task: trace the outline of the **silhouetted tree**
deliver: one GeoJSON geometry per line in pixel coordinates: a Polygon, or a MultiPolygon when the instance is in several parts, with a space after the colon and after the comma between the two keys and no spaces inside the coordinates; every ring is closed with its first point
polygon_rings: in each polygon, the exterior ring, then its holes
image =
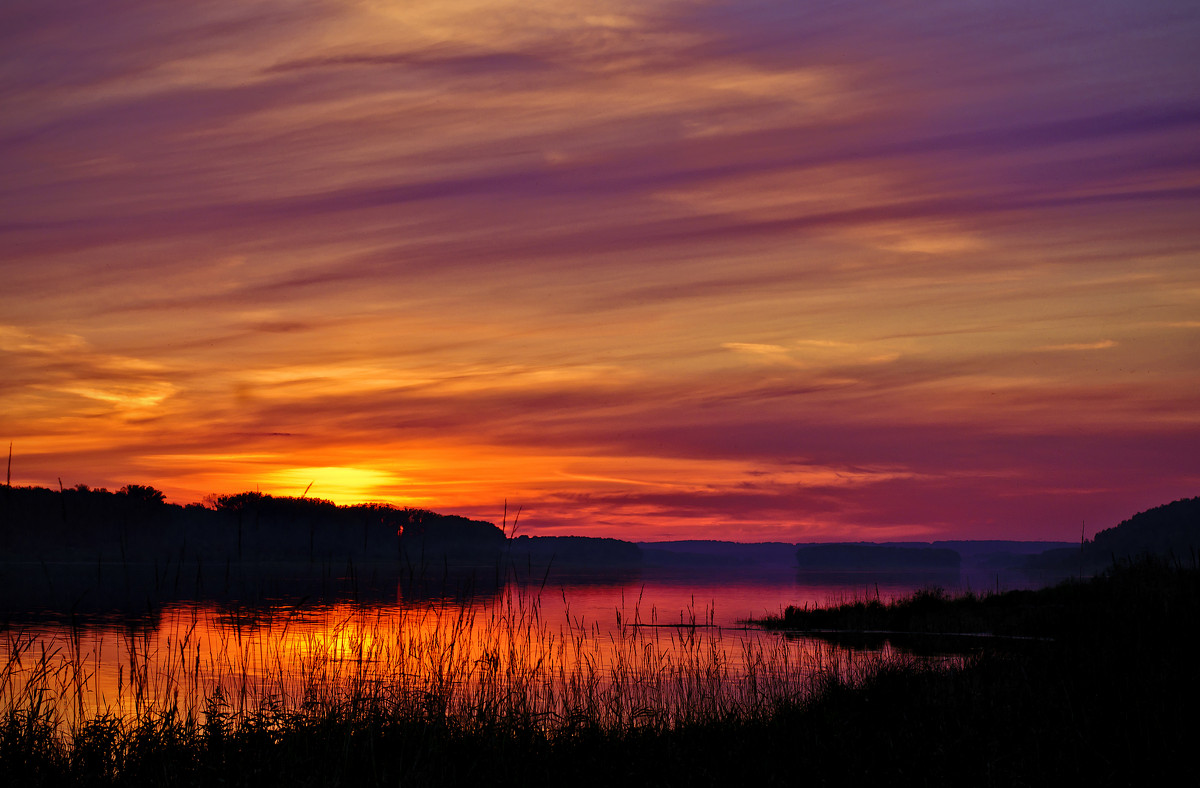
{"type": "Polygon", "coordinates": [[[132,501],[148,504],[162,504],[164,501],[164,493],[150,486],[139,485],[135,484],[130,484],[121,488],[117,493],[126,496],[132,501]]]}

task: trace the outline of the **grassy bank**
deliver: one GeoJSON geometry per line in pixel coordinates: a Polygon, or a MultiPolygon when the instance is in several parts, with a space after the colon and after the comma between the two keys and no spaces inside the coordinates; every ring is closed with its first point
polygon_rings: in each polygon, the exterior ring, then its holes
{"type": "Polygon", "coordinates": [[[1067,581],[1038,590],[948,594],[940,588],[929,588],[889,602],[869,598],[823,607],[787,607],[779,617],[769,617],[755,622],[767,628],[803,632],[835,633],[984,634],[1012,637],[1074,639],[1094,637],[1117,621],[1135,630],[1129,633],[1156,643],[1160,636],[1156,629],[1170,621],[1183,621],[1197,609],[1196,559],[1183,562],[1146,558],[1118,563],[1094,579],[1067,581]]]}
{"type": "MultiPolygon", "coordinates": [[[[435,670],[413,685],[394,680],[364,681],[311,681],[296,690],[242,703],[223,690],[171,705],[169,690],[142,704],[134,715],[84,715],[69,723],[49,696],[53,682],[5,695],[0,721],[0,782],[12,785],[468,785],[599,785],[819,784],[1048,785],[1085,779],[1099,785],[1154,782],[1191,757],[1196,733],[1197,678],[1191,642],[1200,621],[1200,571],[1159,563],[1143,563],[1116,569],[1105,577],[1037,592],[963,598],[928,593],[880,607],[865,602],[874,629],[961,631],[969,620],[980,630],[1044,636],[995,649],[981,639],[965,659],[932,662],[896,654],[848,658],[833,649],[818,664],[781,661],[778,653],[758,653],[759,675],[749,683],[731,678],[726,658],[693,632],[672,635],[693,640],[669,666],[645,642],[616,635],[618,648],[605,671],[588,670],[589,643],[570,656],[553,639],[514,660],[504,644],[539,642],[503,637],[505,629],[537,634],[537,617],[514,609],[487,622],[459,622],[481,628],[483,652],[453,655],[452,630],[426,656],[435,670]],[[549,658],[563,683],[547,685],[543,665],[549,658]],[[490,679],[479,685],[462,680],[482,669],[490,679]]],[[[864,612],[843,605],[841,621],[865,629],[864,612]]],[[[828,629],[836,611],[801,612],[828,629]]],[[[391,657],[368,650],[359,661],[391,657]]],[[[24,668],[39,664],[29,653],[24,668]]]]}

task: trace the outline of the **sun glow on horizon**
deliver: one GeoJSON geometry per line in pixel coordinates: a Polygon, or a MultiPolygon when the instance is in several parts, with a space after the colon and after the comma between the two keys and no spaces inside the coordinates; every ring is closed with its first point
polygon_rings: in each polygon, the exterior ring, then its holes
{"type": "Polygon", "coordinates": [[[267,490],[290,490],[289,496],[297,497],[304,495],[329,500],[338,504],[359,503],[381,499],[380,491],[403,485],[405,480],[384,471],[354,467],[328,466],[318,467],[284,468],[266,473],[263,480],[267,490]]]}

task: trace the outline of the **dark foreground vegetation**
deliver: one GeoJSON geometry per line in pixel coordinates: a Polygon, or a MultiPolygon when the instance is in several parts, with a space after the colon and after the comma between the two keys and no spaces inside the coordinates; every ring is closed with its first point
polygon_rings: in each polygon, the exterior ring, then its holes
{"type": "MultiPolygon", "coordinates": [[[[782,615],[756,622],[768,628],[838,637],[857,634],[951,636],[958,635],[1026,639],[1053,639],[1066,643],[1089,639],[1120,624],[1122,631],[1112,636],[1158,639],[1161,635],[1156,628],[1173,620],[1183,624],[1192,603],[1188,594],[1195,591],[1196,571],[1183,569],[1184,561],[1146,557],[1113,565],[1109,570],[1086,582],[1070,580],[1048,588],[997,592],[947,594],[942,588],[927,588],[896,600],[860,599],[832,606],[786,608],[782,615]]],[[[1189,557],[1185,565],[1194,566],[1197,558],[1189,557]]]]}
{"type": "Polygon", "coordinates": [[[208,698],[207,716],[146,712],[131,722],[102,717],[77,726],[65,737],[35,705],[7,710],[0,722],[0,785],[547,785],[886,784],[969,785],[1154,784],[1191,765],[1196,740],[1198,685],[1194,644],[1200,618],[1200,572],[1195,563],[1149,559],[1117,565],[1100,577],[1040,591],[954,598],[928,592],[890,605],[866,603],[825,611],[791,611],[778,623],[818,628],[1002,632],[1045,640],[977,639],[964,659],[938,662],[893,655],[871,661],[859,673],[818,672],[807,695],[749,711],[709,712],[672,720],[649,710],[627,714],[617,727],[585,709],[554,721],[526,713],[509,698],[481,703],[471,715],[447,714],[436,693],[401,700],[380,687],[364,687],[339,703],[316,702],[290,710],[264,705],[250,715],[234,716],[222,698],[208,698]]]}

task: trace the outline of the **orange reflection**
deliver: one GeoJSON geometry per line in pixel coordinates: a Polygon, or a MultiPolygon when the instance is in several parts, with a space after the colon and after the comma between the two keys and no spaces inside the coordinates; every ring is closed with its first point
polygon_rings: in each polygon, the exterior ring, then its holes
{"type": "Polygon", "coordinates": [[[602,625],[572,621],[568,607],[551,610],[514,590],[487,604],[367,608],[343,603],[317,609],[258,612],[185,604],[167,609],[155,627],[90,629],[48,628],[26,635],[9,635],[0,652],[0,707],[22,709],[40,697],[57,703],[60,723],[66,725],[103,713],[127,718],[169,712],[200,721],[215,711],[240,716],[265,708],[293,710],[353,700],[382,703],[401,713],[452,715],[468,719],[483,714],[529,714],[550,726],[582,714],[603,724],[634,724],[652,718],[668,722],[740,710],[750,712],[805,695],[814,677],[831,670],[846,675],[866,665],[871,655],[854,654],[811,640],[791,640],[767,633],[722,630],[705,617],[680,626],[639,622],[637,611],[602,625]]]}

